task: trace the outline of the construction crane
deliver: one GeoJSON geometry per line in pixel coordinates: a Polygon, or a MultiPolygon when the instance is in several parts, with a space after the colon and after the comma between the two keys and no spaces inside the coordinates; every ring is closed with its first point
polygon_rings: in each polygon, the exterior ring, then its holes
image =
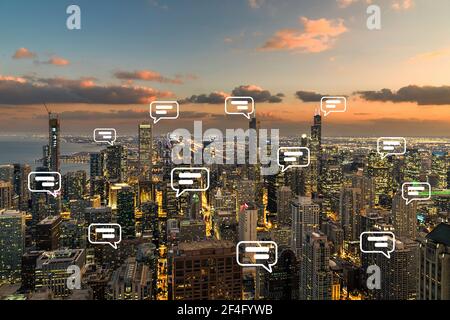
{"type": "Polygon", "coordinates": [[[49,116],[50,116],[51,113],[45,102],[43,103],[46,110],[49,116]]]}

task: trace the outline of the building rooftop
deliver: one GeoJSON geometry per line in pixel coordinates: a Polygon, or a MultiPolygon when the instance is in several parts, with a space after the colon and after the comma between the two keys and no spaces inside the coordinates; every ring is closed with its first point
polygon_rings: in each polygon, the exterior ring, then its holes
{"type": "Polygon", "coordinates": [[[450,246],[450,224],[442,223],[441,223],[433,229],[426,237],[426,238],[431,240],[437,243],[441,243],[447,246],[450,246]]]}
{"type": "Polygon", "coordinates": [[[235,247],[234,243],[230,241],[224,241],[220,240],[220,241],[209,240],[207,241],[195,242],[181,243],[178,245],[178,249],[184,251],[189,251],[205,249],[222,248],[226,248],[235,247]]]}

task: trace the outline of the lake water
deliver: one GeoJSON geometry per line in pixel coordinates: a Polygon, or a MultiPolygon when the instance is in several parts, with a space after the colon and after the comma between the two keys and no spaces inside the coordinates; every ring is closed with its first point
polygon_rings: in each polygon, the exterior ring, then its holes
{"type": "MultiPolygon", "coordinates": [[[[41,164],[34,162],[38,159],[42,158],[42,147],[48,143],[48,139],[33,137],[18,137],[0,136],[0,164],[11,164],[16,163],[29,164],[33,169],[41,164]]],[[[61,155],[67,155],[79,152],[95,152],[104,148],[104,147],[91,144],[85,144],[69,143],[61,141],[61,155]]],[[[61,163],[61,173],[65,173],[70,171],[83,170],[89,171],[89,164],[69,164],[61,163]]]]}

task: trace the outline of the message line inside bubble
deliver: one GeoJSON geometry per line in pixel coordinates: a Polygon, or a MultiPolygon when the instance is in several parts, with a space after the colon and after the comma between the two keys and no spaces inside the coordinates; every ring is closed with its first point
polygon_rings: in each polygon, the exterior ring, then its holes
{"type": "Polygon", "coordinates": [[[367,239],[367,240],[373,242],[371,241],[376,242],[376,241],[385,242],[389,240],[390,239],[386,236],[369,236],[367,239]]]}
{"type": "Polygon", "coordinates": [[[53,176],[36,176],[35,179],[35,181],[55,181],[55,177],[53,176]]]}
{"type": "Polygon", "coordinates": [[[388,247],[388,243],[386,242],[378,242],[380,243],[376,243],[373,245],[377,248],[386,248],[388,247]]]}

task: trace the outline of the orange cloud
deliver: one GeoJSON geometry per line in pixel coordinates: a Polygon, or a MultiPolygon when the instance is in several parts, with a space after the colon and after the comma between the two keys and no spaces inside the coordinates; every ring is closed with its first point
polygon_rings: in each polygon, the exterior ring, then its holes
{"type": "Polygon", "coordinates": [[[301,16],[300,21],[303,25],[303,31],[299,31],[294,29],[283,29],[279,31],[263,45],[262,50],[298,50],[302,52],[308,52],[313,53],[322,52],[330,49],[334,43],[338,36],[348,31],[342,19],[334,20],[329,20],[324,18],[315,20],[309,19],[301,16]]]}
{"type": "Polygon", "coordinates": [[[65,59],[61,57],[55,56],[52,57],[45,63],[57,66],[66,66],[70,64],[69,60],[65,59]]]}
{"type": "MultiPolygon", "coordinates": [[[[158,72],[150,70],[139,70],[131,72],[125,71],[118,71],[113,74],[118,79],[129,81],[130,80],[134,80],[151,81],[165,83],[179,84],[183,84],[182,77],[183,76],[179,75],[173,79],[163,76],[158,72]]],[[[192,74],[187,78],[192,79],[192,74]]]]}
{"type": "Polygon", "coordinates": [[[36,57],[37,56],[36,53],[32,52],[28,49],[23,47],[24,48],[19,48],[14,54],[12,57],[14,59],[31,59],[36,57]]]}
{"type": "Polygon", "coordinates": [[[392,5],[392,8],[396,10],[408,10],[414,7],[414,1],[412,0],[397,0],[399,1],[394,1],[392,5]]]}
{"type": "Polygon", "coordinates": [[[441,49],[433,51],[422,53],[408,59],[409,64],[410,63],[416,63],[420,62],[429,61],[448,56],[450,56],[450,48],[443,48],[445,49],[441,49]]]}

